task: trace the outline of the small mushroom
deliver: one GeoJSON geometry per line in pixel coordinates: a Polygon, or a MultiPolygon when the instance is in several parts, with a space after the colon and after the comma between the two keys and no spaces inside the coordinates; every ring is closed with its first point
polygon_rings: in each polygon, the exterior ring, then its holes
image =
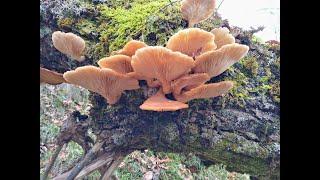
{"type": "Polygon", "coordinates": [[[116,53],[120,54],[130,56],[130,57],[134,55],[137,50],[143,48],[143,47],[147,47],[148,45],[143,42],[135,40],[132,40],[128,42],[123,48],[123,49],[120,50],[116,53]]]}
{"type": "Polygon", "coordinates": [[[173,81],[171,85],[173,90],[173,93],[176,94],[180,94],[182,89],[184,89],[184,88],[188,90],[189,88],[189,90],[196,87],[201,85],[205,83],[206,81],[210,80],[210,78],[207,73],[195,73],[197,74],[192,74],[186,75],[180,78],[173,81]]]}
{"type": "Polygon", "coordinates": [[[191,57],[195,57],[208,51],[211,51],[216,49],[216,45],[214,41],[215,39],[214,34],[200,29],[198,28],[190,28],[182,30],[181,30],[175,34],[169,39],[167,45],[165,46],[173,51],[178,51],[191,57]]]}
{"type": "Polygon", "coordinates": [[[205,84],[201,85],[188,91],[183,92],[180,94],[173,94],[176,100],[177,100],[184,103],[194,99],[196,99],[211,98],[219,96],[226,93],[233,87],[233,83],[230,81],[224,81],[222,82],[217,83],[205,84]]]}
{"type": "Polygon", "coordinates": [[[125,55],[116,55],[112,56],[100,59],[97,63],[102,68],[108,68],[113,70],[119,73],[125,74],[133,71],[131,64],[131,57],[129,57],[125,55]]]}
{"type": "Polygon", "coordinates": [[[185,108],[188,108],[188,105],[184,103],[177,101],[167,99],[161,89],[159,89],[159,91],[154,95],[148,98],[140,107],[140,109],[144,110],[155,111],[174,111],[185,108]]]}
{"type": "Polygon", "coordinates": [[[179,52],[173,52],[169,49],[163,47],[157,46],[154,47],[150,46],[138,50],[132,58],[131,64],[134,70],[135,76],[146,80],[151,79],[156,79],[160,81],[164,93],[167,94],[171,92],[170,82],[181,76],[190,72],[192,67],[194,67],[194,60],[190,57],[179,52]]]}
{"type": "Polygon", "coordinates": [[[59,84],[64,83],[66,82],[64,78],[63,79],[63,74],[61,74],[57,72],[52,71],[45,68],[40,67],[40,84],[43,83],[52,84],[50,85],[55,85],[59,84]]]}
{"type": "Polygon", "coordinates": [[[66,33],[59,31],[57,31],[52,34],[52,39],[54,47],[62,53],[67,55],[76,60],[80,62],[85,60],[85,58],[82,54],[85,48],[85,41],[80,37],[72,33],[66,33]]]}
{"type": "Polygon", "coordinates": [[[121,95],[124,90],[131,90],[138,89],[139,87],[138,81],[125,75],[118,73],[112,69],[106,68],[100,68],[93,66],[83,66],[71,71],[65,72],[63,76],[66,80],[68,82],[72,84],[77,85],[92,91],[100,94],[106,99],[109,104],[114,104],[120,99],[121,95]]]}
{"type": "Polygon", "coordinates": [[[183,0],[181,3],[181,9],[182,15],[184,19],[188,20],[189,26],[189,27],[193,27],[194,25],[195,24],[207,19],[214,13],[216,2],[216,0],[183,0]]]}
{"type": "Polygon", "coordinates": [[[223,72],[229,67],[242,58],[246,55],[249,49],[249,47],[245,45],[242,45],[235,43],[231,44],[228,44],[223,46],[219,49],[215,51],[210,51],[203,54],[195,58],[195,67],[193,68],[193,72],[196,73],[208,73],[210,77],[214,77],[217,76],[223,72]]]}
{"type": "Polygon", "coordinates": [[[217,46],[217,49],[221,48],[223,46],[228,44],[232,44],[235,43],[235,39],[232,35],[232,34],[229,33],[229,29],[225,27],[221,27],[223,28],[216,28],[211,31],[215,36],[215,40],[214,40],[217,46]]]}

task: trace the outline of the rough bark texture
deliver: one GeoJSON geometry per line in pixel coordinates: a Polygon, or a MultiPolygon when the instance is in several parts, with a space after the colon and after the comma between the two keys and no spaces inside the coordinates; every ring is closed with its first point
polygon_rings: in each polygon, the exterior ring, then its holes
{"type": "MultiPolygon", "coordinates": [[[[250,49],[247,57],[222,74],[210,80],[210,82],[219,82],[223,80],[231,80],[236,82],[235,88],[225,96],[207,100],[194,100],[189,102],[189,108],[173,112],[157,112],[143,111],[138,108],[155,90],[146,88],[145,82],[140,82],[141,86],[139,90],[125,92],[118,103],[111,106],[99,95],[92,93],[91,100],[93,107],[89,115],[91,120],[90,125],[97,136],[106,140],[104,147],[106,151],[121,152],[125,154],[137,149],[144,149],[148,148],[157,151],[185,153],[193,152],[209,163],[223,163],[230,170],[249,174],[262,179],[279,179],[280,163],[280,120],[279,87],[280,83],[279,66],[280,61],[279,54],[279,46],[273,47],[263,45],[253,40],[252,33],[255,31],[244,31],[239,28],[230,26],[227,21],[222,21],[218,15],[196,26],[209,31],[214,27],[224,26],[229,28],[236,38],[237,42],[248,45],[250,49]]],[[[73,21],[67,26],[61,23],[66,17],[59,17],[45,8],[54,7],[56,3],[50,6],[42,3],[42,7],[46,13],[42,13],[41,26],[41,55],[40,66],[62,72],[87,64],[94,64],[100,58],[107,56],[111,53],[110,47],[115,37],[110,36],[107,42],[103,39],[103,33],[99,31],[99,22],[96,31],[85,34],[83,28],[92,28],[92,26],[79,26],[79,20],[87,19],[98,22],[101,15],[95,4],[79,16],[67,17],[73,21]],[[81,35],[88,42],[87,49],[87,61],[80,63],[71,60],[53,48],[51,40],[51,33],[55,30],[72,31],[81,35]],[[103,52],[96,50],[104,46],[103,52]]],[[[133,34],[128,29],[126,36],[136,39],[142,39],[149,45],[162,45],[163,38],[166,39],[179,28],[186,28],[186,22],[182,20],[177,7],[167,6],[168,10],[162,9],[161,14],[165,16],[152,15],[147,20],[146,31],[142,30],[133,34]]],[[[101,19],[111,23],[112,19],[101,19]]],[[[146,0],[146,4],[151,1],[146,0]]]]}

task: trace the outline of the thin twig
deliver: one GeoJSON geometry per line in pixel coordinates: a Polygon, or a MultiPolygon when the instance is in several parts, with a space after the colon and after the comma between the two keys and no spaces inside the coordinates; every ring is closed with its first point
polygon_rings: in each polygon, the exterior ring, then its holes
{"type": "Polygon", "coordinates": [[[55,149],[54,153],[51,158],[45,169],[44,175],[42,176],[41,180],[46,180],[54,164],[54,163],[56,160],[58,156],[58,155],[63,147],[64,145],[64,144],[62,145],[57,145],[59,146],[55,149]]]}
{"type": "Polygon", "coordinates": [[[220,7],[224,1],[225,0],[222,0],[218,6],[216,10],[217,11],[218,11],[220,7]]]}
{"type": "Polygon", "coordinates": [[[124,156],[120,155],[119,156],[118,155],[107,169],[103,176],[100,177],[102,177],[101,180],[109,180],[113,173],[122,161],[124,158],[124,156]]]}
{"type": "Polygon", "coordinates": [[[96,154],[100,149],[104,143],[104,141],[100,142],[97,142],[92,148],[85,156],[82,161],[73,168],[70,173],[66,179],[67,180],[73,180],[87,164],[94,158],[96,154]]]}
{"type": "MultiPolygon", "coordinates": [[[[113,158],[114,154],[107,153],[103,153],[105,154],[101,155],[94,160],[93,159],[92,163],[83,168],[79,174],[75,177],[75,180],[80,179],[84,177],[94,171],[100,168],[105,165],[110,164],[113,160],[113,158]]],[[[70,171],[64,173],[53,178],[53,180],[62,180],[66,179],[66,177],[71,173],[71,169],[70,171]]]]}

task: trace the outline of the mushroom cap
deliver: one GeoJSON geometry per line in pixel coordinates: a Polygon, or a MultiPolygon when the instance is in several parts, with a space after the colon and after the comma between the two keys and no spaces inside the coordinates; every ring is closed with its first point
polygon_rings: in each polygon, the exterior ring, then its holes
{"type": "Polygon", "coordinates": [[[106,57],[101,59],[97,62],[100,67],[103,68],[108,68],[113,70],[119,73],[125,74],[133,71],[131,64],[131,57],[129,57],[125,55],[113,55],[115,56],[106,57]]]}
{"type": "Polygon", "coordinates": [[[160,87],[161,86],[161,82],[159,80],[155,79],[148,79],[146,80],[148,87],[157,88],[155,87],[160,87]]]}
{"type": "Polygon", "coordinates": [[[172,36],[170,38],[167,43],[166,47],[172,50],[173,51],[178,51],[189,56],[194,57],[206,52],[209,51],[216,49],[216,45],[214,41],[215,39],[214,34],[200,29],[198,28],[190,28],[182,30],[181,30],[172,36]]]}
{"type": "Polygon", "coordinates": [[[181,102],[187,102],[194,99],[212,98],[218,96],[219,96],[226,93],[233,87],[233,83],[230,81],[225,81],[217,83],[205,84],[201,85],[188,91],[186,91],[180,94],[173,94],[176,100],[180,101],[181,102]]]}
{"type": "Polygon", "coordinates": [[[156,93],[156,94],[148,98],[140,107],[140,109],[144,110],[155,111],[174,111],[185,108],[188,108],[188,105],[184,103],[177,101],[167,99],[161,89],[156,93]]]}
{"type": "Polygon", "coordinates": [[[217,46],[217,49],[221,48],[223,46],[228,44],[232,44],[235,43],[235,39],[232,35],[232,34],[228,33],[230,32],[228,28],[224,27],[220,28],[215,28],[211,31],[215,36],[215,40],[214,40],[217,46]]]}
{"type": "Polygon", "coordinates": [[[195,67],[193,68],[193,72],[196,73],[208,73],[210,77],[214,77],[217,76],[223,72],[230,66],[234,64],[234,63],[238,61],[246,55],[249,49],[249,47],[245,45],[242,45],[236,43],[225,45],[219,49],[215,51],[210,51],[203,54],[195,58],[195,67]]]}
{"type": "Polygon", "coordinates": [[[130,56],[130,57],[134,55],[137,50],[144,47],[145,47],[149,46],[143,42],[135,40],[132,40],[128,42],[127,43],[123,48],[124,49],[119,50],[118,53],[124,55],[130,56]]]}
{"type": "Polygon", "coordinates": [[[113,104],[117,102],[121,97],[121,93],[125,90],[129,90],[138,89],[139,87],[138,81],[125,75],[118,73],[112,69],[106,68],[100,68],[93,66],[84,66],[75,69],[75,70],[65,72],[63,76],[66,80],[68,82],[72,84],[77,85],[92,91],[98,93],[108,100],[108,104],[113,104]]]}
{"type": "Polygon", "coordinates": [[[150,46],[138,50],[132,58],[131,64],[134,70],[135,74],[136,74],[144,79],[158,79],[161,83],[164,93],[167,94],[171,92],[170,81],[174,80],[181,76],[190,72],[192,67],[194,67],[194,60],[190,57],[179,52],[173,52],[169,49],[163,47],[157,46],[150,46]]]}
{"type": "Polygon", "coordinates": [[[57,72],[52,71],[45,68],[40,67],[40,84],[43,83],[52,84],[50,85],[55,85],[63,83],[67,82],[66,81],[63,77],[63,74],[61,74],[57,72]]]}
{"type": "Polygon", "coordinates": [[[173,81],[171,85],[173,90],[173,93],[176,94],[180,94],[182,89],[185,88],[189,89],[194,88],[203,84],[210,79],[209,75],[206,73],[197,73],[195,74],[189,74],[182,77],[173,81]]]}
{"type": "Polygon", "coordinates": [[[85,41],[80,37],[72,33],[66,33],[59,31],[55,31],[52,35],[52,39],[54,47],[62,53],[67,55],[76,60],[80,62],[84,60],[84,56],[82,56],[82,54],[85,48],[85,41]]]}
{"type": "Polygon", "coordinates": [[[216,1],[217,0],[183,0],[181,3],[181,9],[182,15],[184,19],[188,20],[189,24],[193,25],[207,19],[208,18],[212,15],[215,9],[216,1]]]}

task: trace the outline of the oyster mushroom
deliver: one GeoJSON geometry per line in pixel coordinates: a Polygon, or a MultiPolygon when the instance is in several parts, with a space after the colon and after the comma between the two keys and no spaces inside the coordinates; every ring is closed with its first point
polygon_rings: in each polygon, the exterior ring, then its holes
{"type": "Polygon", "coordinates": [[[80,37],[72,33],[66,33],[59,31],[57,31],[52,34],[52,39],[54,47],[62,53],[67,55],[76,60],[80,62],[84,60],[85,60],[85,58],[82,54],[85,48],[85,41],[80,37]]]}
{"type": "Polygon", "coordinates": [[[181,9],[182,15],[184,19],[188,20],[189,26],[189,27],[193,27],[194,25],[195,24],[207,19],[214,13],[216,2],[216,0],[183,0],[181,3],[181,9]]]}
{"type": "Polygon", "coordinates": [[[199,99],[216,97],[226,93],[233,87],[233,83],[230,81],[224,81],[222,82],[217,83],[205,84],[201,85],[188,91],[183,92],[180,94],[173,94],[176,100],[180,101],[181,102],[187,102],[194,99],[199,99]]]}
{"type": "Polygon", "coordinates": [[[161,84],[164,93],[167,94],[171,92],[171,81],[177,79],[177,78],[190,72],[192,67],[194,67],[194,60],[190,57],[179,52],[173,52],[166,48],[158,46],[153,47],[149,46],[138,50],[132,58],[131,64],[133,68],[135,76],[139,78],[148,80],[149,79],[157,79],[161,84]]]}
{"type": "Polygon", "coordinates": [[[167,99],[161,89],[159,89],[159,91],[154,95],[148,98],[140,107],[140,109],[144,110],[155,111],[174,111],[185,108],[188,108],[188,105],[184,103],[177,101],[167,99]]]}
{"type": "Polygon", "coordinates": [[[52,71],[45,68],[40,67],[40,84],[43,83],[52,84],[50,85],[55,85],[59,84],[64,83],[66,82],[64,78],[63,79],[63,74],[61,74],[57,72],[52,71]]]}
{"type": "Polygon", "coordinates": [[[173,51],[178,51],[191,57],[195,57],[208,51],[210,51],[215,50],[217,46],[216,47],[215,41],[214,43],[215,38],[214,34],[200,29],[198,28],[189,28],[187,29],[181,30],[177,32],[177,33],[170,37],[166,46],[168,48],[172,50],[173,51]]]}
{"type": "Polygon", "coordinates": [[[131,64],[131,57],[129,57],[125,55],[116,55],[112,56],[100,59],[97,63],[102,68],[108,68],[113,70],[119,73],[125,74],[133,71],[131,64]]]}
{"type": "Polygon", "coordinates": [[[214,40],[217,46],[217,49],[221,48],[223,46],[228,44],[232,44],[235,43],[235,39],[232,35],[232,34],[229,33],[229,29],[225,27],[221,27],[223,28],[216,28],[211,31],[215,36],[215,40],[214,40]]]}
{"type": "Polygon", "coordinates": [[[148,45],[143,42],[135,40],[132,40],[128,42],[123,48],[123,49],[120,50],[116,53],[128,56],[130,56],[130,57],[134,55],[137,50],[143,48],[143,47],[147,47],[148,45]]]}
{"type": "Polygon", "coordinates": [[[75,69],[75,70],[65,72],[63,76],[66,80],[68,82],[72,84],[80,86],[89,90],[97,93],[101,95],[106,99],[109,104],[114,104],[120,99],[121,95],[124,90],[131,90],[138,89],[139,87],[138,81],[123,74],[121,74],[111,69],[107,68],[100,68],[93,66],[84,66],[75,69]]]}
{"type": "Polygon", "coordinates": [[[226,70],[229,67],[246,55],[249,49],[249,47],[245,45],[242,45],[235,43],[231,44],[228,44],[223,46],[219,49],[215,51],[210,51],[203,54],[195,58],[195,67],[192,69],[194,73],[208,73],[209,77],[214,77],[220,74],[226,70]]]}
{"type": "Polygon", "coordinates": [[[173,93],[176,94],[180,94],[182,89],[190,90],[191,89],[201,85],[202,83],[203,85],[206,81],[210,80],[210,78],[207,73],[195,73],[197,74],[192,74],[186,75],[180,78],[173,81],[171,85],[173,90],[173,93]]]}

